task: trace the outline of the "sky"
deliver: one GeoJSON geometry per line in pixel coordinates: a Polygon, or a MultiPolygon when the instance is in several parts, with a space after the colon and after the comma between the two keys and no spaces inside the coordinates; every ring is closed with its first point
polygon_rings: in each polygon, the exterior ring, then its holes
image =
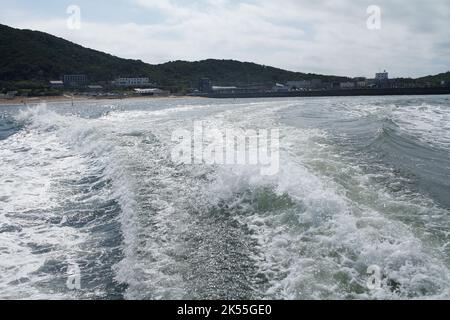
{"type": "Polygon", "coordinates": [[[308,0],[95,0],[40,0],[0,0],[0,23],[14,27],[43,31],[91,48],[125,58],[136,59],[155,64],[176,60],[229,59],[252,62],[300,72],[353,76],[373,77],[376,72],[387,70],[391,77],[416,77],[450,71],[450,0],[308,0]],[[80,9],[80,28],[73,27],[77,17],[66,9],[73,4],[80,9]]]}

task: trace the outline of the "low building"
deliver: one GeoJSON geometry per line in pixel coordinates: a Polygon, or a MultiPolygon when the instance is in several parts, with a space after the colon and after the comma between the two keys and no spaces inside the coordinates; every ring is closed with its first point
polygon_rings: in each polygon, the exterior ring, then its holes
{"type": "Polygon", "coordinates": [[[324,84],[321,79],[314,79],[310,80],[305,80],[287,81],[286,85],[288,86],[291,91],[301,90],[318,89],[323,89],[325,85],[324,84]]]}
{"type": "Polygon", "coordinates": [[[355,82],[351,82],[349,81],[347,82],[341,82],[340,84],[340,88],[343,89],[354,89],[355,87],[355,82]]]}
{"type": "Polygon", "coordinates": [[[9,91],[5,94],[0,94],[0,99],[12,99],[19,93],[16,91],[9,91]]]}
{"type": "MultiPolygon", "coordinates": [[[[330,90],[334,88],[334,84],[331,82],[323,82],[322,85],[322,89],[325,90],[330,90]]],[[[336,86],[339,87],[339,86],[340,85],[336,86]]]]}
{"type": "Polygon", "coordinates": [[[296,81],[289,81],[288,80],[287,85],[290,89],[291,90],[301,90],[310,89],[311,87],[311,81],[305,80],[298,80],[296,81]]]}
{"type": "Polygon", "coordinates": [[[276,82],[275,86],[273,86],[271,91],[274,92],[288,92],[290,91],[290,87],[286,85],[277,83],[276,82]]]}
{"type": "Polygon", "coordinates": [[[55,88],[60,88],[64,87],[64,82],[60,80],[52,80],[54,81],[49,81],[50,87],[55,88]]]}
{"type": "Polygon", "coordinates": [[[113,84],[116,86],[123,87],[144,86],[150,85],[150,81],[149,78],[143,77],[139,77],[137,78],[119,78],[114,81],[113,80],[113,84]]]}
{"type": "Polygon", "coordinates": [[[216,91],[214,92],[221,91],[233,91],[238,89],[238,87],[234,86],[212,86],[212,91],[216,91]]]}
{"type": "Polygon", "coordinates": [[[252,94],[269,92],[271,91],[271,87],[264,86],[258,85],[250,85],[246,86],[239,87],[235,86],[212,86],[211,90],[209,93],[222,95],[231,94],[252,94]]]}
{"type": "Polygon", "coordinates": [[[330,89],[340,89],[340,82],[331,82],[330,85],[330,89]]]}
{"type": "Polygon", "coordinates": [[[311,88],[314,89],[321,89],[322,87],[322,80],[320,79],[312,79],[311,82],[311,88]]]}
{"type": "Polygon", "coordinates": [[[365,88],[369,85],[368,84],[367,78],[363,77],[356,77],[352,79],[352,80],[357,88],[365,88]]]}
{"type": "Polygon", "coordinates": [[[356,81],[356,87],[361,88],[366,88],[368,85],[367,81],[363,80],[359,80],[361,81],[356,81]]]}
{"type": "Polygon", "coordinates": [[[65,86],[70,86],[74,87],[79,86],[84,86],[87,84],[88,80],[86,75],[80,74],[78,75],[64,75],[63,78],[63,82],[65,86]]]}
{"type": "Polygon", "coordinates": [[[171,93],[168,91],[157,88],[148,88],[142,89],[138,88],[140,89],[134,89],[135,93],[140,95],[149,96],[167,96],[171,93]]]}

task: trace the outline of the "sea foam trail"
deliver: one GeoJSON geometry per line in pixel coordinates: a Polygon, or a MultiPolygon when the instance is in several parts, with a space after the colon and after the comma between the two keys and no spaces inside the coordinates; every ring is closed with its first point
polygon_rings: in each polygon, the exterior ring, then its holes
{"type": "MultiPolygon", "coordinates": [[[[440,221],[443,232],[448,226],[443,219],[448,215],[448,210],[435,205],[433,200],[407,187],[409,180],[363,154],[352,155],[331,126],[333,112],[343,110],[357,120],[365,117],[352,105],[330,106],[327,99],[309,100],[296,99],[221,103],[204,100],[155,109],[130,110],[117,108],[97,118],[89,119],[71,115],[60,115],[41,106],[22,113],[17,118],[26,128],[1,142],[1,161],[6,173],[1,179],[12,184],[0,201],[0,218],[6,231],[0,233],[2,249],[15,264],[0,263],[3,272],[0,281],[3,297],[55,298],[59,297],[151,299],[234,299],[273,298],[282,299],[449,298],[449,263],[444,238],[434,238],[430,233],[440,221]],[[280,171],[275,176],[261,176],[259,166],[178,165],[171,161],[172,133],[177,129],[193,130],[194,120],[215,128],[280,129],[281,141],[280,171]],[[83,290],[73,292],[65,289],[67,261],[81,263],[83,290]],[[382,273],[382,287],[371,291],[367,285],[367,267],[377,265],[382,273]],[[303,115],[314,102],[322,104],[315,114],[316,121],[303,115]],[[405,187],[395,193],[384,184],[387,179],[405,187]],[[306,121],[306,126],[296,126],[291,121],[306,121]],[[367,172],[366,167],[376,167],[376,172],[367,172]]],[[[368,104],[367,109],[376,115],[383,111],[368,104]]]]}
{"type": "MultiPolygon", "coordinates": [[[[323,168],[319,171],[313,170],[317,158],[338,170],[353,169],[340,162],[338,155],[331,153],[330,147],[323,148],[327,133],[312,129],[297,129],[283,126],[282,158],[279,176],[268,178],[258,178],[254,171],[231,168],[219,171],[217,178],[211,186],[212,196],[231,204],[229,209],[237,219],[253,231],[259,245],[259,256],[255,257],[262,273],[268,278],[266,295],[271,298],[306,299],[335,298],[445,298],[449,297],[449,272],[445,252],[417,234],[409,225],[389,218],[389,210],[393,207],[408,209],[414,208],[413,214],[421,209],[398,200],[390,199],[384,190],[371,186],[369,191],[384,199],[382,207],[361,198],[367,190],[364,172],[353,170],[354,191],[349,192],[330,178],[340,178],[334,172],[332,176],[323,176],[323,168]],[[367,268],[374,265],[378,266],[383,273],[382,286],[377,290],[369,290],[367,284],[367,268]]],[[[276,122],[269,126],[278,126],[276,112],[271,118],[267,112],[259,111],[245,117],[234,111],[229,120],[236,125],[247,126],[261,119],[272,119],[276,122]]],[[[437,208],[422,207],[422,209],[433,210],[435,215],[445,216],[446,212],[437,208]]]]}
{"type": "MultiPolygon", "coordinates": [[[[40,284],[51,280],[49,275],[40,271],[53,261],[70,260],[75,253],[79,244],[83,241],[83,235],[72,228],[63,226],[57,222],[62,218],[57,211],[60,205],[58,194],[53,188],[53,184],[65,175],[69,177],[75,173],[71,169],[75,166],[83,170],[83,161],[68,151],[53,135],[41,135],[31,128],[1,141],[0,151],[2,194],[0,205],[1,241],[2,253],[0,278],[1,294],[2,298],[62,298],[67,296],[39,289],[40,284]]],[[[22,114],[18,119],[23,121],[29,118],[26,114],[22,114]]],[[[45,106],[40,106],[38,112],[45,113],[45,106]]]]}
{"type": "Polygon", "coordinates": [[[125,298],[171,298],[184,297],[186,293],[181,271],[182,265],[176,262],[176,247],[182,243],[184,210],[186,204],[195,192],[195,182],[188,186],[190,179],[170,163],[168,149],[149,129],[156,120],[162,121],[174,113],[191,111],[205,106],[195,107],[183,106],[178,108],[137,113],[137,118],[132,111],[124,115],[117,113],[98,119],[84,119],[72,116],[62,116],[40,107],[19,115],[18,119],[27,123],[29,129],[37,130],[42,134],[47,133],[82,159],[87,159],[89,167],[80,174],[84,175],[92,171],[101,172],[101,179],[108,182],[109,189],[107,195],[119,203],[121,212],[118,217],[123,238],[121,246],[124,258],[116,264],[109,267],[115,272],[115,279],[128,287],[125,298]],[[190,191],[187,196],[184,191],[187,184],[190,191]],[[176,193],[180,197],[179,204],[174,199],[176,193]],[[166,233],[173,234],[170,238],[166,233]],[[142,115],[146,115],[143,122],[142,115]]]}
{"type": "Polygon", "coordinates": [[[1,206],[3,231],[0,236],[4,237],[3,253],[9,257],[2,262],[2,293],[5,298],[60,298],[119,297],[121,289],[113,281],[113,275],[110,269],[110,264],[121,255],[120,226],[116,227],[114,222],[119,210],[115,202],[113,191],[109,188],[109,179],[102,174],[104,167],[100,159],[96,158],[96,153],[103,153],[110,148],[106,145],[99,145],[93,141],[100,137],[98,123],[73,116],[63,116],[48,110],[44,104],[18,114],[16,118],[25,125],[25,130],[1,142],[5,147],[1,149],[3,174],[7,194],[1,206]],[[81,271],[81,291],[70,290],[66,285],[69,270],[75,263],[81,271]]]}
{"type": "MultiPolygon", "coordinates": [[[[123,114],[112,114],[107,117],[115,127],[122,126],[123,134],[133,127],[133,135],[128,134],[128,139],[135,141],[127,150],[129,173],[139,181],[139,186],[134,189],[136,204],[135,209],[137,228],[132,231],[139,240],[139,246],[130,246],[125,258],[115,268],[119,280],[128,284],[126,298],[176,299],[181,298],[225,298],[252,297],[246,281],[226,281],[233,276],[239,277],[239,266],[242,262],[238,256],[223,258],[225,238],[216,238],[220,234],[229,239],[232,229],[226,229],[227,221],[219,221],[208,215],[209,204],[204,197],[207,177],[212,168],[183,166],[176,165],[170,160],[172,130],[191,124],[197,117],[198,109],[203,109],[204,105],[193,109],[184,107],[155,112],[151,111],[130,112],[123,114]],[[225,271],[226,266],[231,269],[225,271]],[[224,286],[228,282],[230,287],[224,286]]],[[[244,248],[239,257],[246,259],[244,248]]],[[[132,232],[126,229],[125,233],[132,232]]]]}

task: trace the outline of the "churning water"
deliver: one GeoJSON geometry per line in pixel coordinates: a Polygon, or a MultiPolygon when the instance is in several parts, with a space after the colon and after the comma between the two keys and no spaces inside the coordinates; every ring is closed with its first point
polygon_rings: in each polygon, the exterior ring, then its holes
{"type": "Polygon", "coordinates": [[[360,299],[450,298],[450,96],[432,97],[375,97],[231,100],[185,99],[146,100],[80,103],[73,107],[68,104],[41,105],[30,107],[0,107],[0,299],[45,299],[360,299]],[[217,128],[280,129],[280,170],[275,176],[262,176],[256,166],[181,165],[171,161],[172,133],[181,127],[191,131],[194,122],[200,120],[217,128]],[[75,264],[80,268],[81,288],[73,291],[66,286],[69,267],[75,264]],[[381,270],[381,286],[369,289],[367,268],[374,265],[381,270]]]}

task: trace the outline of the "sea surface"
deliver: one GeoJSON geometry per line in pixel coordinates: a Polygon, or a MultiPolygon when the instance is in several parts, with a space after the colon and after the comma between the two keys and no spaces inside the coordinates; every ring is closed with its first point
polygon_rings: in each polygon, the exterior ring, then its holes
{"type": "Polygon", "coordinates": [[[25,106],[0,106],[0,299],[450,299],[450,96],[406,97],[359,97],[227,100],[189,99],[120,100],[25,106]],[[201,121],[215,128],[280,129],[280,171],[272,176],[261,176],[258,166],[234,165],[179,164],[171,161],[172,133],[178,129],[192,130],[194,121],[201,121]],[[80,279],[79,287],[67,286],[67,280],[75,275],[80,279]],[[373,282],[373,270],[380,271],[373,282]]]}

